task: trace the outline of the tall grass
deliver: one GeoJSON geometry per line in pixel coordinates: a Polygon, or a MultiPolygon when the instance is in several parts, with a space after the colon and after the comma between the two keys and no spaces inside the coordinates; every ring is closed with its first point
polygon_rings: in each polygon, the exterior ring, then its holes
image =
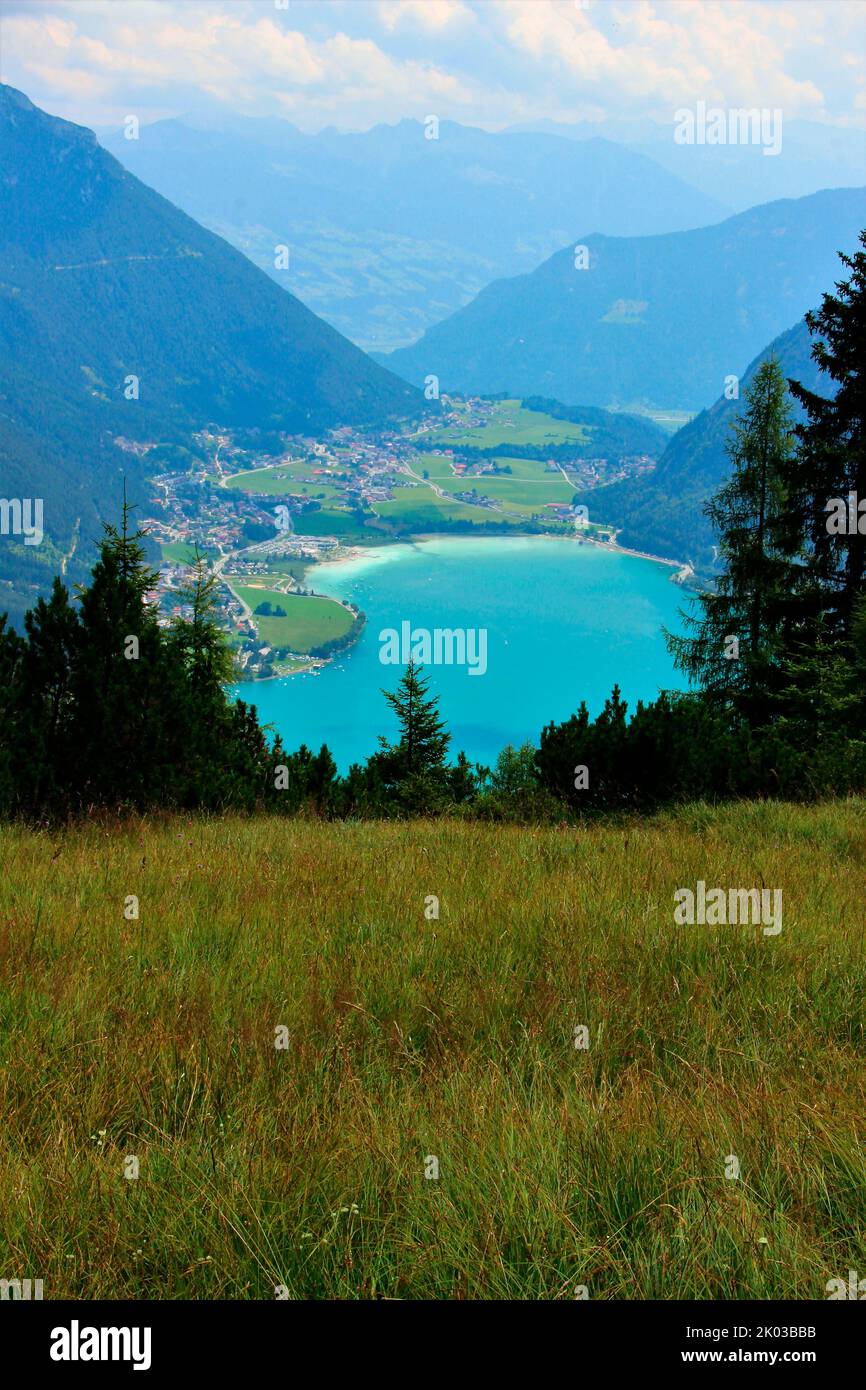
{"type": "Polygon", "coordinates": [[[181,818],[83,827],[60,835],[5,827],[0,842],[0,1277],[43,1278],[46,1298],[273,1298],[278,1285],[292,1298],[572,1298],[581,1284],[592,1298],[824,1298],[827,1279],[866,1269],[866,957],[864,949],[865,804],[850,802],[811,808],[772,805],[702,806],[622,826],[535,830],[447,821],[394,824],[181,818]],[[673,891],[697,883],[782,888],[785,920],[777,938],[751,926],[673,926],[673,891]],[[139,920],[124,918],[124,899],[140,898],[139,920]],[[439,896],[439,920],[424,915],[427,895],[439,896]],[[589,1028],[589,1049],[574,1047],[578,1024],[589,1028]],[[123,1176],[127,1156],[139,1158],[139,1179],[123,1176]],[[740,1179],[725,1177],[729,1156],[739,1159],[740,1179]],[[288,1029],[288,1049],[274,1046],[278,1026],[288,1029]]]}

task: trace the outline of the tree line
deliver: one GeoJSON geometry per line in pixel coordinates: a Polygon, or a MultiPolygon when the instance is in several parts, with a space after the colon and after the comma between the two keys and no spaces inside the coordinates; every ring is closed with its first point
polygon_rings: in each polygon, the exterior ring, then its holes
{"type": "Polygon", "coordinates": [[[397,718],[397,736],[340,777],[328,747],[290,752],[260,724],[254,706],[227,697],[233,661],[215,614],[215,578],[198,558],[181,599],[183,616],[163,626],[151,596],[157,582],[125,499],[120,528],[106,526],[89,582],[72,595],[60,578],[26,615],[21,635],[0,615],[0,814],[39,820],[79,815],[98,808],[304,811],[327,816],[402,816],[448,812],[504,819],[555,819],[581,812],[644,809],[681,800],[779,796],[798,799],[866,789],[866,454],[863,440],[866,232],[859,253],[841,258],[849,274],[808,318],[814,358],[837,386],[828,399],[784,378],[772,357],[760,365],[729,440],[731,478],[706,505],[718,537],[722,575],[684,617],[684,633],[665,635],[678,667],[691,681],[688,693],[667,692],[629,712],[617,688],[594,719],[583,704],[569,720],[544,728],[537,747],[505,748],[492,769],[449,757],[450,739],[424,673],[410,662],[395,691],[384,693],[397,718]],[[794,425],[790,396],[802,405],[803,421],[794,425]]]}

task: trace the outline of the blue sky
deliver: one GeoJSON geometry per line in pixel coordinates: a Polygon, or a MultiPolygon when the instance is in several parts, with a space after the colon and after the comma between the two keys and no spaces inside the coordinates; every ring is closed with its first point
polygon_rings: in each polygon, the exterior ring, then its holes
{"type": "Polygon", "coordinates": [[[114,124],[133,112],[143,121],[220,107],[246,114],[284,116],[308,131],[330,124],[351,130],[428,114],[494,129],[518,121],[635,118],[669,122],[675,109],[703,99],[710,104],[780,108],[786,117],[866,127],[866,0],[528,0],[290,0],[284,9],[281,0],[3,0],[0,4],[0,75],[53,113],[90,125],[114,124]]]}

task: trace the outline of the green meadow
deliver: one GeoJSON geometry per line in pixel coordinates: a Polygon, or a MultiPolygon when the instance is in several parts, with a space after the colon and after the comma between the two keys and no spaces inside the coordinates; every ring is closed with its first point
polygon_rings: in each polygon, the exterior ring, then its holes
{"type": "MultiPolygon", "coordinates": [[[[193,544],[178,541],[163,543],[160,547],[162,561],[184,564],[194,564],[196,555],[196,548],[193,544]]],[[[207,558],[213,557],[216,552],[206,547],[199,547],[199,554],[207,558]]]]}
{"type": "Polygon", "coordinates": [[[42,1277],[46,1298],[273,1299],[280,1288],[291,1298],[572,1299],[581,1285],[592,1299],[824,1299],[827,1280],[866,1268],[866,965],[863,925],[866,805],[840,802],[811,808],[762,803],[690,807],[649,819],[542,829],[427,820],[393,823],[168,816],[55,830],[0,829],[0,1107],[0,1235],[5,1276],[42,1277]],[[674,926],[673,893],[698,881],[783,889],[783,931],[773,938],[750,926],[674,926]]]}
{"type": "Polygon", "coordinates": [[[238,473],[226,479],[224,484],[227,488],[265,495],[286,496],[290,494],[327,500],[332,500],[340,495],[341,489],[328,480],[326,476],[319,478],[313,475],[314,464],[290,462],[238,473]]]}
{"type": "MultiPolygon", "coordinates": [[[[425,485],[409,486],[395,488],[392,500],[377,502],[373,505],[377,515],[386,520],[391,520],[404,527],[409,526],[421,530],[427,527],[434,528],[439,521],[468,521],[476,525],[483,525],[506,520],[500,513],[438,495],[425,485]]],[[[440,487],[445,485],[443,480],[437,480],[440,487]]]]}
{"type": "Polygon", "coordinates": [[[557,419],[543,412],[525,410],[517,399],[494,403],[489,422],[483,426],[463,430],[458,427],[438,429],[435,433],[435,442],[445,447],[466,447],[484,449],[510,445],[525,445],[554,446],[570,443],[585,444],[591,438],[593,427],[557,419]]]}
{"type": "Polygon", "coordinates": [[[481,495],[529,513],[551,502],[570,503],[578,485],[566,479],[560,471],[547,471],[544,463],[539,461],[515,460],[501,456],[495,462],[512,468],[511,474],[468,476],[437,481],[439,486],[453,492],[475,490],[481,495]],[[524,465],[519,471],[513,466],[519,462],[524,465]]]}
{"type": "Polygon", "coordinates": [[[442,485],[444,480],[452,480],[455,476],[452,466],[452,460],[445,455],[427,452],[421,452],[413,462],[413,467],[417,473],[426,473],[430,479],[442,485]]]}
{"type": "Polygon", "coordinates": [[[349,510],[334,506],[324,506],[319,509],[292,516],[293,531],[298,535],[338,537],[348,541],[369,541],[371,537],[370,530],[349,510]]]}
{"type": "Polygon", "coordinates": [[[292,578],[303,584],[307,583],[307,577],[310,571],[315,568],[315,563],[305,558],[301,558],[290,555],[262,556],[263,566],[269,578],[276,583],[287,578],[292,578]]]}
{"type": "MultiPolygon", "coordinates": [[[[509,469],[509,473],[485,474],[454,473],[449,459],[441,455],[422,453],[415,463],[415,471],[444,491],[455,494],[474,490],[479,496],[489,498],[503,511],[515,513],[527,519],[551,503],[570,503],[578,486],[577,481],[566,478],[560,470],[548,470],[545,461],[498,456],[489,462],[509,469]]],[[[400,507],[407,504],[398,496],[400,507]]],[[[377,510],[382,511],[381,504],[377,504],[377,510]]]]}
{"type": "Polygon", "coordinates": [[[350,629],[354,620],[351,612],[335,600],[319,596],[288,594],[276,590],[240,582],[228,577],[227,582],[234,593],[253,610],[253,620],[263,642],[275,648],[287,648],[295,653],[305,654],[327,641],[344,636],[350,629]],[[255,614],[256,607],[267,601],[274,608],[279,606],[285,610],[285,616],[260,616],[255,614]]]}

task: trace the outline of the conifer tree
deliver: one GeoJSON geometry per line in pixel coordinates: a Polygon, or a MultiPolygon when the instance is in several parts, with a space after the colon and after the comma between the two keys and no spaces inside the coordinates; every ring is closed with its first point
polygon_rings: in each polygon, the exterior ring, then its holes
{"type": "Polygon", "coordinates": [[[188,579],[177,592],[179,606],[190,614],[172,625],[171,644],[173,651],[180,659],[189,680],[190,695],[195,699],[204,699],[207,703],[222,702],[225,686],[234,675],[234,661],[224,633],[216,621],[216,594],[219,582],[218,577],[210,570],[206,559],[196,548],[188,579]]]}
{"type": "Polygon", "coordinates": [[[23,745],[20,729],[21,702],[18,678],[25,645],[18,634],[10,627],[5,613],[0,613],[0,815],[13,813],[19,809],[21,768],[23,745]]]}
{"type": "Polygon", "coordinates": [[[380,751],[370,761],[375,775],[380,777],[396,799],[399,809],[407,812],[422,813],[438,809],[447,795],[448,771],[445,761],[450,738],[438,711],[438,697],[428,695],[429,678],[424,678],[414,661],[410,660],[395,692],[382,692],[396,714],[399,727],[399,737],[393,745],[380,735],[380,751]]]}
{"type": "Polygon", "coordinates": [[[432,772],[443,767],[450,738],[438,713],[438,697],[428,697],[429,680],[411,658],[395,692],[382,692],[397,716],[399,727],[399,741],[391,747],[383,738],[379,741],[394,757],[401,772],[406,776],[432,772]]]}
{"type": "Polygon", "coordinates": [[[723,570],[714,590],[700,595],[700,613],[683,614],[685,635],[664,634],[677,665],[710,696],[745,716],[750,724],[759,724],[767,718],[770,698],[784,679],[782,660],[793,638],[797,593],[803,581],[800,526],[790,503],[789,490],[793,451],[792,413],[778,360],[771,358],[761,363],[747,393],[744,412],[734,425],[727,447],[732,466],[732,476],[704,508],[718,533],[723,570]]]}
{"type": "MultiPolygon", "coordinates": [[[[5,616],[0,614],[0,814],[59,817],[97,807],[253,809],[265,804],[284,806],[274,786],[274,764],[288,761],[278,738],[271,748],[252,705],[230,701],[224,687],[232,674],[231,656],[215,616],[215,580],[199,557],[183,594],[189,614],[164,633],[151,592],[159,577],[145,563],[144,533],[130,530],[130,508],[124,499],[121,528],[106,526],[89,585],[80,587],[77,608],[58,578],[48,600],[41,599],[25,616],[23,637],[7,629],[5,616]]],[[[331,810],[338,784],[335,765],[325,747],[311,763],[312,792],[319,808],[331,810]]]]}
{"type": "Polygon", "coordinates": [[[81,635],[81,650],[74,683],[78,764],[76,781],[83,804],[146,804],[152,787],[160,786],[165,772],[165,738],[169,732],[161,715],[171,674],[165,667],[156,606],[147,599],[159,576],[145,564],[144,532],[130,530],[131,510],[124,491],[121,529],[106,525],[89,585],[79,587],[81,635]]]}
{"type": "Polygon", "coordinates": [[[814,581],[811,592],[818,596],[812,612],[825,618],[825,630],[835,637],[850,637],[858,595],[863,594],[866,574],[866,441],[864,437],[864,409],[866,402],[862,367],[866,350],[866,230],[859,235],[862,249],[851,256],[839,254],[851,275],[836,284],[837,294],[825,293],[819,310],[807,313],[806,320],[813,337],[812,358],[838,387],[833,397],[825,398],[792,380],[790,390],[806,412],[807,420],[796,428],[799,445],[794,481],[795,504],[805,520],[810,549],[809,568],[814,581]],[[854,529],[848,526],[849,496],[854,503],[854,529]],[[862,516],[857,515],[857,504],[864,503],[862,516]]]}
{"type": "Polygon", "coordinates": [[[22,768],[22,794],[27,805],[36,810],[47,807],[68,807],[79,751],[74,699],[74,686],[81,653],[81,630],[78,615],[71,604],[68,591],[59,578],[54,578],[49,600],[39,599],[34,608],[25,614],[25,641],[22,645],[18,674],[18,739],[30,752],[22,768]]]}
{"type": "Polygon", "coordinates": [[[233,675],[233,658],[224,633],[217,624],[215,598],[218,581],[197,549],[186,581],[177,592],[181,615],[172,625],[166,640],[165,662],[169,675],[165,696],[171,711],[168,724],[169,743],[167,773],[173,783],[173,794],[183,805],[219,806],[230,798],[231,759],[221,762],[229,737],[230,714],[224,687],[233,675]]]}

